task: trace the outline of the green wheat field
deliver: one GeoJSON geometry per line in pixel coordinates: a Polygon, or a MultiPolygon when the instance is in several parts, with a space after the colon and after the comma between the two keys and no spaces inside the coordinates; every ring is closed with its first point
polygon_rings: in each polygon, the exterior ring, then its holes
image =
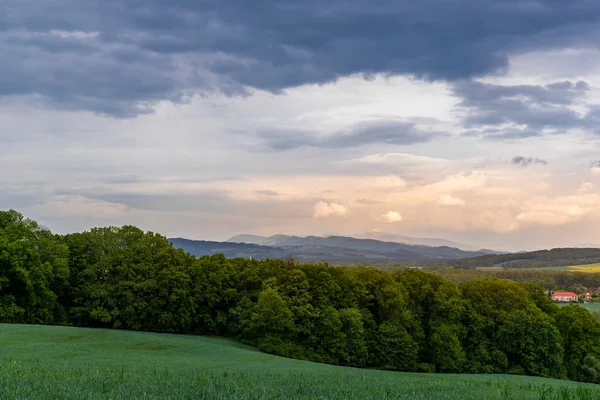
{"type": "Polygon", "coordinates": [[[500,375],[458,375],[406,373],[348,368],[295,360],[269,355],[228,340],[204,337],[109,330],[45,326],[0,324],[0,399],[7,399],[479,399],[561,399],[600,399],[600,386],[532,377],[500,375]]]}

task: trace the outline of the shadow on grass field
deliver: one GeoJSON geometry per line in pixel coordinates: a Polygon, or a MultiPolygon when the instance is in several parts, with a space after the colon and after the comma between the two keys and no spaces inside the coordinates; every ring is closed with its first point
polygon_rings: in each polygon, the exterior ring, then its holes
{"type": "Polygon", "coordinates": [[[600,386],[523,376],[485,375],[418,374],[339,367],[277,357],[225,339],[194,336],[61,327],[0,324],[0,399],[264,399],[524,399],[589,400],[600,399],[600,386]]]}

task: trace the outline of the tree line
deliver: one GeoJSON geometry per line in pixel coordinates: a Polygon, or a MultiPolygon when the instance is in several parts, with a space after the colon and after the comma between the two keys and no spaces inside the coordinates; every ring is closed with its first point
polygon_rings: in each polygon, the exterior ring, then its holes
{"type": "Polygon", "coordinates": [[[458,284],[434,274],[412,269],[401,269],[391,272],[364,266],[349,268],[318,264],[298,264],[290,260],[270,260],[228,259],[221,255],[194,257],[175,247],[163,236],[131,226],[97,228],[81,233],[56,235],[15,211],[0,212],[0,322],[66,325],[222,336],[238,339],[268,352],[284,356],[339,365],[407,371],[473,373],[515,373],[600,383],[600,323],[589,311],[577,306],[557,307],[538,285],[495,278],[476,279],[458,284]]]}

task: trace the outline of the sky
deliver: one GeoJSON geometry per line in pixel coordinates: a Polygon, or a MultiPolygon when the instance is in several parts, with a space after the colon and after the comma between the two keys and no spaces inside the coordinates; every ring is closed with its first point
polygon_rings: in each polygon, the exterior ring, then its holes
{"type": "Polygon", "coordinates": [[[419,237],[439,237],[479,247],[511,251],[567,246],[600,245],[600,2],[594,0],[563,1],[493,0],[333,0],[329,1],[161,0],[0,0],[0,209],[16,209],[60,234],[102,226],[131,224],[172,237],[223,240],[237,234],[348,235],[376,231],[419,237]]]}

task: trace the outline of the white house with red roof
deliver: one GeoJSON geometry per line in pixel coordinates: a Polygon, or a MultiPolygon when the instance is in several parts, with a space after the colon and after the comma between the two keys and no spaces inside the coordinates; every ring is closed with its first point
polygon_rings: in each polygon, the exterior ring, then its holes
{"type": "Polygon", "coordinates": [[[576,293],[572,292],[561,292],[557,291],[552,294],[552,300],[554,300],[560,302],[577,302],[578,300],[578,296],[576,293]]]}

